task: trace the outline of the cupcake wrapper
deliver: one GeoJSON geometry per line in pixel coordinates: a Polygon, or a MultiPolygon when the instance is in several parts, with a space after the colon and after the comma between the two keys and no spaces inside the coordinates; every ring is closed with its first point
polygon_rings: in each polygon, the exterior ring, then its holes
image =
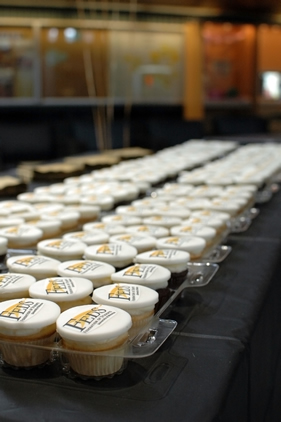
{"type": "Polygon", "coordinates": [[[24,342],[24,345],[14,344],[11,342],[4,343],[0,345],[3,360],[9,365],[16,367],[23,367],[28,368],[37,366],[47,362],[50,356],[50,351],[45,349],[29,347],[29,345],[44,346],[50,345],[54,342],[55,334],[53,334],[50,336],[45,338],[27,342],[28,341],[24,342]]]}
{"type": "Polygon", "coordinates": [[[117,356],[86,355],[72,352],[64,355],[64,361],[68,362],[71,369],[78,375],[89,377],[102,377],[114,375],[116,373],[121,369],[124,361],[124,348],[118,350],[121,356],[117,356]]]}

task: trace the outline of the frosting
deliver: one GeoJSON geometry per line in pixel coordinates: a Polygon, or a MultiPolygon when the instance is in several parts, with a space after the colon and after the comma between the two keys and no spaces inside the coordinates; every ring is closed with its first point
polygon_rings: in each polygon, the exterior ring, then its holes
{"type": "Polygon", "coordinates": [[[158,301],[159,297],[158,293],[154,290],[148,287],[141,285],[116,283],[111,285],[106,285],[95,289],[92,295],[93,300],[98,304],[102,304],[116,306],[127,311],[132,314],[136,311],[146,312],[150,309],[153,309],[155,305],[158,301]]]}
{"type": "Polygon", "coordinates": [[[54,324],[60,313],[60,309],[58,305],[48,300],[28,298],[24,298],[20,299],[14,299],[6,301],[0,303],[0,332],[5,335],[18,336],[18,337],[31,335],[49,325],[54,324]]]}
{"type": "Polygon", "coordinates": [[[166,288],[171,277],[171,273],[169,269],[165,268],[164,266],[153,264],[135,264],[112,274],[111,277],[112,281],[116,282],[125,283],[131,283],[143,285],[151,288],[156,290],[162,288],[166,288]]]}
{"type": "Polygon", "coordinates": [[[118,267],[128,265],[132,262],[137,253],[137,249],[135,247],[124,242],[118,243],[108,243],[88,246],[85,250],[85,259],[94,259],[99,261],[107,262],[113,265],[118,267]]]}
{"type": "Polygon", "coordinates": [[[211,227],[203,226],[202,224],[198,223],[191,223],[193,222],[187,220],[185,225],[177,226],[171,228],[171,235],[176,236],[196,236],[204,238],[206,241],[210,241],[214,239],[215,238],[217,233],[215,229],[211,227]]]}
{"type": "Polygon", "coordinates": [[[91,294],[93,289],[93,284],[89,279],[76,277],[53,277],[40,280],[30,286],[29,291],[30,296],[35,298],[48,299],[57,302],[71,301],[79,299],[91,294]]]}
{"type": "Polygon", "coordinates": [[[61,313],[57,320],[57,332],[64,338],[76,341],[98,343],[106,343],[119,336],[127,332],[132,326],[131,316],[125,311],[116,307],[105,305],[85,305],[71,308],[61,313]]]}
{"type": "Polygon", "coordinates": [[[142,251],[154,248],[156,244],[156,238],[151,236],[145,236],[145,235],[125,233],[125,234],[116,235],[110,237],[109,241],[114,243],[115,242],[123,242],[128,243],[136,248],[138,252],[142,252],[142,251]]]}
{"type": "Polygon", "coordinates": [[[133,225],[135,226],[130,226],[126,228],[126,232],[131,233],[136,233],[142,235],[151,236],[155,238],[164,237],[169,235],[170,233],[169,229],[165,227],[154,225],[133,225]]]}
{"type": "Polygon", "coordinates": [[[40,254],[45,255],[59,259],[67,259],[76,258],[78,259],[82,257],[86,248],[86,244],[82,242],[77,240],[55,238],[53,239],[43,240],[37,244],[37,249],[40,254]]]}
{"type": "Polygon", "coordinates": [[[57,271],[60,261],[49,257],[44,256],[30,255],[19,255],[8,258],[6,263],[9,270],[13,272],[28,274],[32,275],[36,278],[42,278],[57,275],[57,271]]]}
{"type": "Polygon", "coordinates": [[[0,296],[3,295],[10,293],[14,293],[18,292],[27,291],[32,284],[36,282],[36,278],[32,276],[27,274],[13,273],[7,273],[5,274],[1,274],[0,277],[0,296]]]}
{"type": "Polygon", "coordinates": [[[202,238],[194,236],[169,236],[171,237],[161,238],[157,240],[156,247],[159,249],[169,248],[178,249],[188,252],[192,255],[198,256],[202,253],[206,246],[206,241],[202,238]]]}
{"type": "Polygon", "coordinates": [[[80,231],[68,233],[63,236],[64,239],[68,239],[74,241],[78,241],[82,242],[87,245],[90,245],[103,243],[108,241],[109,239],[109,234],[105,233],[100,230],[95,230],[97,231],[80,231]]]}
{"type": "Polygon", "coordinates": [[[97,222],[93,223],[85,223],[83,226],[83,230],[86,231],[95,231],[93,232],[100,231],[105,232],[109,234],[110,235],[120,234],[124,233],[125,229],[125,226],[121,225],[118,223],[108,223],[97,222]]]}
{"type": "Polygon", "coordinates": [[[179,249],[170,249],[166,247],[166,248],[144,252],[137,255],[134,260],[135,263],[154,264],[161,265],[168,269],[172,272],[180,272],[187,269],[187,264],[190,260],[190,253],[179,249]]]}
{"type": "Polygon", "coordinates": [[[61,263],[58,265],[57,274],[63,277],[79,277],[86,278],[92,281],[95,288],[103,284],[107,283],[111,283],[111,275],[115,272],[115,268],[111,265],[100,261],[88,260],[72,260],[61,263]]]}

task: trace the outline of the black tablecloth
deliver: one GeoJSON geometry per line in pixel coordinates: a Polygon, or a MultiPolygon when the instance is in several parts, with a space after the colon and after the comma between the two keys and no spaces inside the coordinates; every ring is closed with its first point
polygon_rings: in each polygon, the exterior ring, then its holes
{"type": "Polygon", "coordinates": [[[279,330],[281,320],[280,293],[281,220],[279,216],[281,209],[281,192],[277,192],[270,202],[260,206],[260,213],[246,232],[230,235],[226,243],[232,246],[232,250],[208,285],[185,289],[176,301],[168,308],[163,317],[174,319],[178,322],[177,328],[158,351],[148,358],[130,360],[122,374],[101,381],[72,379],[64,375],[56,364],[33,370],[13,370],[5,367],[0,370],[0,421],[7,421],[61,421],[100,420],[104,422],[115,421],[153,421],[160,416],[163,421],[209,422],[278,421],[278,398],[280,375],[280,357],[281,343],[279,330]]]}

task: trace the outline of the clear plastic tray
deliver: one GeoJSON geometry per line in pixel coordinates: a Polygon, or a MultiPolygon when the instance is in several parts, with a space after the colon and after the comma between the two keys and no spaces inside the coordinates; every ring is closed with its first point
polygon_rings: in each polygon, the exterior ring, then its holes
{"type": "MultiPolygon", "coordinates": [[[[171,291],[171,296],[155,315],[147,328],[142,330],[133,338],[129,340],[122,354],[124,360],[140,358],[144,358],[153,355],[163,344],[172,333],[177,326],[177,322],[173,320],[160,318],[161,316],[168,307],[173,305],[174,302],[184,289],[188,288],[205,286],[209,283],[219,268],[218,264],[212,263],[188,263],[188,275],[181,285],[176,289],[171,291]]],[[[2,357],[3,349],[12,346],[16,346],[17,353],[24,353],[24,349],[30,353],[45,352],[47,356],[46,361],[48,364],[59,363],[62,373],[74,377],[78,376],[87,379],[87,376],[82,376],[73,372],[70,366],[68,357],[72,354],[89,357],[97,356],[110,357],[119,356],[120,351],[100,352],[80,352],[63,348],[59,335],[53,342],[47,345],[42,346],[0,339],[0,366],[19,369],[7,364],[2,357]]],[[[104,378],[102,377],[90,377],[91,378],[104,378]]],[[[37,369],[40,370],[40,364],[37,369]]]]}

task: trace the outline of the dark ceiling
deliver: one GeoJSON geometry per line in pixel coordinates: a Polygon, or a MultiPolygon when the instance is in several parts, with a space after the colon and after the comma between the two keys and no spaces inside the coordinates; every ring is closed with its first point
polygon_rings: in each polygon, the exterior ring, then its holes
{"type": "Polygon", "coordinates": [[[11,7],[53,8],[76,8],[78,6],[91,9],[98,8],[110,10],[111,8],[123,10],[132,8],[136,11],[155,12],[187,15],[193,11],[204,10],[203,14],[209,11],[211,15],[213,10],[226,14],[232,13],[239,14],[243,20],[243,14],[252,14],[254,20],[255,15],[259,16],[264,13],[267,14],[277,14],[281,13],[281,0],[0,0],[0,6],[11,7]]]}

